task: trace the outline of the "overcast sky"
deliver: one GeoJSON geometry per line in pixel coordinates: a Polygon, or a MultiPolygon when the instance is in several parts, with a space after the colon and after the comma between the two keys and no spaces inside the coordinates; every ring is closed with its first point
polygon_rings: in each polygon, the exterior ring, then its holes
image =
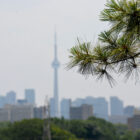
{"type": "Polygon", "coordinates": [[[140,97],[139,82],[136,86],[132,81],[125,83],[119,77],[118,83],[115,87],[111,88],[107,82],[97,82],[92,76],[88,79],[79,74],[74,70],[67,71],[65,68],[68,61],[69,49],[76,44],[76,38],[78,37],[82,40],[86,41],[90,41],[94,43],[99,33],[107,28],[108,28],[108,24],[99,21],[99,17],[100,11],[104,8],[105,0],[19,0],[0,0],[0,70],[0,94],[5,95],[7,91],[13,90],[17,92],[18,98],[23,98],[24,88],[34,88],[36,91],[38,104],[43,104],[45,95],[48,95],[49,97],[53,96],[53,70],[51,66],[53,59],[54,31],[55,24],[57,28],[59,60],[61,64],[59,71],[59,92],[60,98],[70,98],[74,99],[78,97],[82,97],[83,98],[87,96],[100,97],[105,97],[108,101],[110,96],[117,96],[124,101],[125,105],[132,104],[140,107],[140,97]]]}

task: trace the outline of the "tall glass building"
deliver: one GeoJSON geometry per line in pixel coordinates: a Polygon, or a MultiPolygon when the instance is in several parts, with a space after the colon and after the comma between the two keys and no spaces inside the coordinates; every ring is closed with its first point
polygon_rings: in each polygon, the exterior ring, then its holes
{"type": "Polygon", "coordinates": [[[11,104],[12,105],[16,103],[16,92],[12,91],[11,91],[7,93],[6,98],[6,102],[7,104],[11,104]]]}
{"type": "Polygon", "coordinates": [[[123,114],[123,101],[122,101],[117,97],[113,96],[115,97],[111,97],[110,100],[110,106],[111,112],[111,116],[122,116],[123,114]]]}
{"type": "Polygon", "coordinates": [[[27,100],[27,103],[32,104],[34,105],[35,103],[35,90],[33,89],[25,89],[25,100],[27,100]]]}

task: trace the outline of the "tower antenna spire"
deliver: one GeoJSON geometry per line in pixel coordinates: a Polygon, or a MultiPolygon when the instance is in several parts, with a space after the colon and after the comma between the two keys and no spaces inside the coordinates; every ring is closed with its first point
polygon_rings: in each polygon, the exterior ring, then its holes
{"type": "Polygon", "coordinates": [[[57,34],[56,29],[55,27],[54,38],[54,59],[52,65],[52,66],[54,70],[54,92],[53,90],[54,95],[52,96],[54,96],[53,98],[54,102],[53,100],[54,103],[53,113],[54,112],[52,115],[54,117],[59,117],[59,101],[58,86],[58,69],[60,65],[58,60],[57,51],[57,34]]]}

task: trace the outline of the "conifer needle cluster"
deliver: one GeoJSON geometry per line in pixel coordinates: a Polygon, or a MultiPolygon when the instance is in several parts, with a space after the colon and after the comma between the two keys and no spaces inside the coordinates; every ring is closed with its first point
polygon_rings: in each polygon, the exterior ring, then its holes
{"type": "Polygon", "coordinates": [[[106,4],[106,8],[101,12],[100,16],[100,20],[111,23],[110,24],[110,26],[109,30],[100,33],[99,36],[97,45],[93,45],[89,42],[80,43],[79,39],[77,45],[71,48],[70,51],[70,61],[68,65],[68,68],[72,68],[76,66],[78,66],[78,72],[86,76],[91,75],[96,76],[98,79],[107,78],[111,86],[116,83],[112,75],[115,75],[112,73],[119,74],[123,74],[127,80],[129,77],[133,77],[137,82],[139,76],[140,60],[140,0],[108,0],[106,4]]]}

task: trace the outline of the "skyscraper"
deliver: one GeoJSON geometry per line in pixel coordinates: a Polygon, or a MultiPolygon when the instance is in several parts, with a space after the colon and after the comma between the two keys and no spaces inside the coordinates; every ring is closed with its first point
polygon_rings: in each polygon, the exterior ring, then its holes
{"type": "Polygon", "coordinates": [[[35,102],[35,93],[34,89],[26,89],[25,92],[25,100],[28,102],[26,103],[33,104],[34,106],[35,102]]]}
{"type": "Polygon", "coordinates": [[[11,105],[16,103],[16,93],[13,91],[11,91],[7,93],[6,98],[6,102],[7,104],[11,104],[11,105]]]}
{"type": "Polygon", "coordinates": [[[110,103],[111,107],[110,105],[111,111],[111,116],[117,116],[115,115],[119,116],[122,116],[123,114],[123,101],[122,101],[117,97],[111,97],[110,99],[110,103]]]}
{"type": "Polygon", "coordinates": [[[55,117],[55,103],[54,98],[50,98],[50,117],[53,118],[55,117]]]}
{"type": "Polygon", "coordinates": [[[97,98],[94,100],[93,106],[94,110],[94,115],[97,117],[102,118],[106,120],[108,120],[108,103],[105,98],[101,97],[97,98]]]}
{"type": "Polygon", "coordinates": [[[70,119],[70,111],[71,103],[71,99],[62,99],[61,102],[61,117],[64,117],[66,119],[70,119]]]}
{"type": "Polygon", "coordinates": [[[94,98],[90,96],[86,97],[85,99],[79,98],[72,102],[72,106],[74,107],[78,107],[84,104],[90,105],[94,106],[93,107],[94,116],[105,119],[106,120],[108,120],[108,103],[105,98],[101,97],[97,98],[94,98]]]}
{"type": "Polygon", "coordinates": [[[3,108],[6,103],[6,97],[4,96],[0,96],[0,108],[3,108]]]}
{"type": "Polygon", "coordinates": [[[55,42],[54,47],[54,59],[52,65],[52,66],[54,70],[54,92],[53,90],[54,94],[53,97],[54,95],[53,99],[54,97],[54,110],[50,110],[54,112],[54,116],[57,117],[59,117],[59,104],[58,89],[58,69],[60,65],[57,57],[57,38],[56,33],[55,31],[54,42],[55,42]]]}
{"type": "Polygon", "coordinates": [[[133,106],[126,106],[124,109],[124,115],[128,117],[132,117],[134,115],[135,107],[133,106]]]}

